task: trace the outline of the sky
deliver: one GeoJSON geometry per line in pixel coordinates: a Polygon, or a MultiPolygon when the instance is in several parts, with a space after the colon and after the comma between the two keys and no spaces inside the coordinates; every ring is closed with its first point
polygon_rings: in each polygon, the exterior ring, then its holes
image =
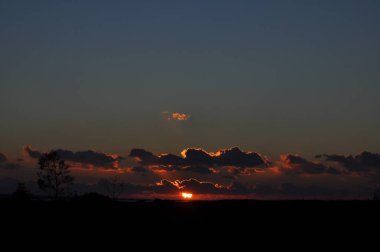
{"type": "MultiPolygon", "coordinates": [[[[295,0],[239,1],[216,0],[188,1],[84,1],[4,1],[0,2],[0,116],[0,180],[33,180],[37,161],[27,150],[42,152],[60,149],[75,153],[91,150],[91,154],[117,155],[123,158],[117,165],[111,164],[111,172],[101,172],[97,169],[89,169],[83,158],[67,161],[87,167],[75,172],[83,185],[111,176],[113,168],[137,193],[144,186],[166,179],[178,189],[182,185],[172,181],[196,179],[203,182],[221,183],[227,187],[237,182],[256,191],[260,184],[276,184],[274,191],[288,184],[298,187],[292,191],[310,191],[319,196],[315,187],[325,187],[346,196],[356,194],[360,187],[372,186],[373,174],[380,166],[377,154],[380,150],[379,84],[380,34],[380,2],[373,0],[300,1],[295,0]],[[170,153],[183,158],[180,153],[188,148],[201,149],[216,157],[214,161],[199,162],[183,161],[178,170],[158,173],[152,166],[173,166],[173,163],[160,161],[145,164],[141,156],[130,157],[132,150],[142,149],[157,157],[164,153],[170,153]],[[239,161],[226,164],[215,154],[220,150],[233,150],[235,146],[248,155],[236,158],[254,158],[246,153],[252,152],[269,161],[254,165],[239,161]],[[302,172],[289,174],[283,171],[284,166],[319,170],[318,174],[303,176],[302,172]],[[215,169],[215,173],[205,174],[201,168],[194,174],[181,170],[195,165],[215,169]],[[147,168],[149,173],[141,177],[141,172],[132,171],[133,166],[147,168]],[[323,171],[331,166],[338,167],[339,175],[323,171]],[[289,154],[301,157],[306,163],[294,162],[289,154]],[[228,172],[226,166],[238,167],[238,173],[228,172]],[[348,160],[337,159],[328,155],[342,155],[348,160]],[[266,172],[246,175],[259,168],[266,172]],[[319,154],[327,154],[319,159],[314,157],[319,154]],[[374,156],[363,155],[363,150],[374,156]],[[343,185],[332,189],[338,182],[343,185]]],[[[367,188],[362,197],[372,190],[367,188]]]]}

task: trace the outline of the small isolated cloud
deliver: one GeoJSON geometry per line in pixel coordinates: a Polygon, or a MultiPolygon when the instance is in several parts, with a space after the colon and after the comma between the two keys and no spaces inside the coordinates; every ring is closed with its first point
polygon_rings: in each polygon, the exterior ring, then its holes
{"type": "Polygon", "coordinates": [[[2,153],[0,151],[0,163],[5,162],[7,161],[7,157],[2,153]]]}
{"type": "MultiPolygon", "coordinates": [[[[68,150],[59,149],[55,150],[62,159],[68,161],[85,165],[89,165],[97,167],[108,168],[119,168],[119,163],[122,159],[122,157],[113,154],[109,154],[98,152],[91,150],[75,152],[68,150]]],[[[44,153],[35,149],[30,146],[24,146],[23,149],[30,157],[35,159],[39,159],[44,153]]]]}
{"type": "Polygon", "coordinates": [[[190,119],[192,117],[190,116],[192,115],[178,112],[163,112],[164,118],[169,121],[186,121],[190,119]]]}

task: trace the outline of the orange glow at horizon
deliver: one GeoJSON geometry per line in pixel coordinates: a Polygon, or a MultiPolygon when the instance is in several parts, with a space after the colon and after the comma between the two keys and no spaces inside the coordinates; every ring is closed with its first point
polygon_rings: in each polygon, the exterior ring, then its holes
{"type": "Polygon", "coordinates": [[[192,193],[182,192],[182,194],[181,194],[183,199],[192,199],[193,195],[192,193]]]}

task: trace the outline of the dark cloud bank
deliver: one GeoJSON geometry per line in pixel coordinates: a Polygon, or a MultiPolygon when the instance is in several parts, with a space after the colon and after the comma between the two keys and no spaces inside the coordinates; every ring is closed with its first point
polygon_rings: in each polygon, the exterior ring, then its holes
{"type": "Polygon", "coordinates": [[[333,167],[329,167],[321,163],[317,163],[315,162],[309,161],[299,156],[290,154],[285,154],[287,155],[281,155],[281,160],[279,164],[280,171],[284,173],[291,174],[331,174],[336,175],[344,173],[345,172],[338,169],[333,167]]]}
{"type": "Polygon", "coordinates": [[[188,148],[181,152],[181,156],[170,154],[162,154],[156,155],[149,151],[142,149],[132,149],[129,156],[136,158],[142,166],[160,166],[160,169],[189,171],[204,174],[212,174],[220,167],[230,167],[230,171],[238,171],[235,173],[245,174],[246,168],[257,168],[264,169],[270,167],[277,167],[279,172],[287,174],[327,174],[334,175],[349,174],[355,172],[359,172],[363,173],[371,171],[380,171],[380,155],[375,153],[365,152],[355,156],[329,155],[325,154],[316,156],[317,159],[324,158],[328,165],[320,160],[314,161],[310,161],[300,156],[292,154],[287,154],[281,155],[280,160],[272,162],[267,159],[265,155],[254,152],[247,152],[243,151],[237,147],[220,150],[215,153],[208,152],[202,149],[196,148],[188,148]]]}
{"type": "Polygon", "coordinates": [[[337,154],[329,155],[327,154],[317,155],[316,158],[325,158],[326,161],[330,161],[335,162],[341,165],[349,172],[363,172],[376,171],[380,171],[380,154],[372,153],[366,151],[354,156],[352,155],[347,156],[341,155],[335,155],[337,154]]]}
{"type": "Polygon", "coordinates": [[[265,168],[270,166],[271,164],[266,157],[255,152],[247,152],[243,151],[237,147],[219,150],[215,153],[208,152],[199,148],[188,148],[182,151],[180,156],[169,154],[165,154],[155,155],[151,152],[143,149],[132,149],[129,156],[137,159],[140,164],[144,166],[160,166],[160,169],[171,171],[176,170],[191,172],[202,174],[212,174],[216,172],[218,167],[234,167],[237,173],[245,173],[247,168],[265,168]]]}
{"type": "MultiPolygon", "coordinates": [[[[202,174],[213,174],[221,167],[227,167],[234,171],[242,173],[248,168],[252,168],[263,169],[277,167],[279,172],[287,174],[329,174],[334,175],[354,173],[363,173],[367,172],[380,171],[380,154],[367,152],[363,152],[357,155],[350,155],[346,156],[333,154],[327,154],[315,155],[316,161],[310,161],[300,156],[292,154],[287,154],[281,155],[280,160],[272,162],[264,155],[256,152],[246,152],[237,147],[233,147],[228,149],[223,149],[216,152],[208,152],[199,148],[188,148],[182,151],[180,156],[172,154],[160,154],[156,155],[149,151],[142,149],[132,149],[129,154],[129,157],[135,158],[140,166],[136,166],[131,169],[132,172],[148,172],[147,167],[170,171],[184,171],[202,174]]],[[[71,162],[105,168],[115,168],[119,167],[119,162],[124,158],[118,155],[104,153],[91,150],[74,152],[69,150],[56,149],[61,158],[71,162]]],[[[31,158],[36,159],[40,158],[44,153],[29,146],[24,146],[23,149],[31,158]]],[[[0,153],[0,163],[7,163],[7,158],[4,154],[0,153]]]]}
{"type": "Polygon", "coordinates": [[[181,152],[182,156],[179,156],[171,154],[162,154],[157,156],[150,152],[143,149],[132,149],[129,156],[138,158],[142,165],[194,165],[217,166],[225,166],[248,167],[267,167],[270,163],[265,157],[255,152],[245,152],[236,147],[232,147],[234,148],[220,150],[214,154],[198,148],[188,148],[181,152]]]}
{"type": "MultiPolygon", "coordinates": [[[[90,150],[76,152],[60,149],[55,150],[62,159],[72,162],[87,165],[91,165],[96,167],[109,168],[117,168],[122,157],[115,155],[107,154],[90,150]]],[[[29,146],[24,146],[23,149],[30,157],[35,159],[39,159],[44,153],[33,148],[29,146]]]]}

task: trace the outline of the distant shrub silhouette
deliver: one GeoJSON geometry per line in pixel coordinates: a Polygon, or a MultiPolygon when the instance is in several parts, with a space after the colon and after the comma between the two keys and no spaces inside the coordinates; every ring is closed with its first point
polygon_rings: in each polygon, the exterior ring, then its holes
{"type": "Polygon", "coordinates": [[[74,178],[70,174],[69,166],[60,158],[57,152],[53,151],[44,154],[39,160],[39,170],[41,170],[37,173],[38,179],[37,183],[40,189],[45,192],[49,194],[49,196],[54,197],[56,200],[64,196],[68,191],[69,186],[72,185],[74,178]]]}
{"type": "Polygon", "coordinates": [[[26,201],[31,199],[31,195],[29,191],[27,189],[24,183],[19,183],[17,188],[15,192],[12,194],[12,198],[19,201],[26,201]]]}

